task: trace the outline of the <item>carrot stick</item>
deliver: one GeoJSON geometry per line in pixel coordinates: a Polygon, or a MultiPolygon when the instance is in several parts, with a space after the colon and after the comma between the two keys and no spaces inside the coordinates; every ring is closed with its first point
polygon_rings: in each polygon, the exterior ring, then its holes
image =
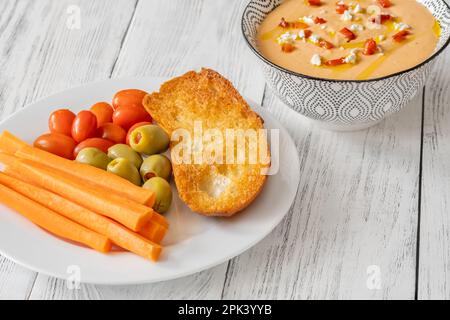
{"type": "Polygon", "coordinates": [[[118,223],[106,217],[97,214],[53,193],[4,174],[0,173],[0,183],[52,210],[108,238],[116,244],[121,247],[145,258],[155,261],[157,260],[161,251],[161,246],[148,240],[124,227],[118,223]]]}
{"type": "Polygon", "coordinates": [[[3,131],[0,135],[0,151],[8,153],[13,154],[17,151],[22,147],[27,146],[27,144],[7,131],[3,131]]]}
{"type": "Polygon", "coordinates": [[[25,181],[55,193],[88,209],[121,223],[134,231],[139,231],[143,226],[149,222],[153,213],[152,209],[116,195],[85,185],[83,182],[75,180],[72,176],[66,174],[27,160],[18,160],[11,166],[7,166],[4,171],[7,173],[11,171],[20,172],[20,176],[24,176],[25,181]]]}
{"type": "Polygon", "coordinates": [[[11,154],[3,152],[0,152],[0,164],[3,166],[11,166],[16,160],[17,162],[17,157],[11,154]]]}
{"type": "MultiPolygon", "coordinates": [[[[32,147],[27,144],[7,131],[4,131],[0,136],[0,152],[2,149],[2,141],[6,152],[13,154],[20,158],[31,160],[61,171],[74,176],[97,188],[101,188],[139,203],[152,207],[155,201],[155,196],[153,192],[139,187],[122,178],[99,169],[88,165],[79,163],[65,159],[40,149],[32,147]]],[[[170,226],[168,222],[162,215],[155,213],[152,219],[166,227],[170,226]]]]}
{"type": "Polygon", "coordinates": [[[154,205],[155,197],[154,193],[150,191],[137,186],[130,182],[118,176],[92,166],[71,161],[39,149],[28,146],[23,146],[14,154],[20,158],[31,160],[45,165],[54,169],[59,170],[83,180],[88,184],[108,191],[139,203],[151,207],[154,205]]]}
{"type": "Polygon", "coordinates": [[[160,214],[156,212],[154,212],[154,215],[152,217],[152,221],[153,221],[158,224],[162,226],[167,229],[169,227],[169,223],[165,217],[160,214]]]}
{"type": "Polygon", "coordinates": [[[147,239],[148,239],[156,243],[161,243],[161,242],[165,235],[168,229],[158,224],[153,221],[151,221],[143,227],[139,232],[139,233],[147,239]]]}
{"type": "Polygon", "coordinates": [[[106,237],[88,229],[56,213],[18,193],[5,186],[0,184],[0,202],[14,210],[30,220],[37,225],[50,232],[56,235],[88,246],[100,252],[105,253],[111,250],[111,241],[106,237]]]}

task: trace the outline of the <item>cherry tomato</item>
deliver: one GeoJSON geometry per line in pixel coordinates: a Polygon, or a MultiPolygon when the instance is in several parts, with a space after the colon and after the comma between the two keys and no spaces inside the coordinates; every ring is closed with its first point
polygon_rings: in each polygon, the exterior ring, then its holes
{"type": "Polygon", "coordinates": [[[121,107],[140,107],[144,108],[142,103],[144,98],[147,94],[147,92],[137,89],[126,89],[128,90],[123,90],[116,93],[113,99],[113,106],[114,110],[116,110],[121,107]]]}
{"type": "Polygon", "coordinates": [[[75,150],[76,142],[70,137],[62,134],[56,133],[49,133],[51,134],[46,134],[39,136],[34,142],[34,147],[41,149],[64,158],[72,160],[74,159],[73,154],[74,148],[75,150]]]}
{"type": "Polygon", "coordinates": [[[118,125],[127,130],[135,124],[141,122],[151,122],[152,120],[151,116],[147,113],[145,109],[140,107],[121,107],[116,109],[113,115],[113,123],[118,125]]]}
{"type": "Polygon", "coordinates": [[[116,144],[120,144],[125,143],[127,132],[121,127],[115,124],[111,123],[107,123],[100,126],[97,130],[97,137],[98,137],[112,141],[116,143],[116,144]]]}
{"type": "Polygon", "coordinates": [[[87,139],[95,136],[97,127],[97,119],[94,113],[90,111],[80,111],[74,121],[72,127],[72,136],[75,141],[79,143],[87,139]]]}
{"type": "Polygon", "coordinates": [[[85,140],[77,145],[73,151],[73,157],[76,158],[78,154],[82,149],[90,147],[96,148],[106,153],[107,153],[109,148],[115,144],[114,142],[105,139],[99,138],[91,138],[85,140]]]}
{"type": "Polygon", "coordinates": [[[50,116],[48,123],[49,129],[51,133],[57,133],[65,135],[71,137],[72,124],[76,116],[74,113],[67,109],[62,109],[54,111],[50,116]]]}
{"type": "Polygon", "coordinates": [[[90,109],[91,112],[94,113],[97,119],[97,126],[99,127],[103,125],[104,124],[112,122],[112,116],[114,111],[112,107],[109,103],[104,102],[101,102],[94,104],[90,109]]]}
{"type": "Polygon", "coordinates": [[[134,125],[129,129],[127,134],[126,137],[126,144],[130,145],[129,144],[129,140],[131,132],[135,129],[142,126],[152,124],[151,122],[140,122],[134,125]]]}

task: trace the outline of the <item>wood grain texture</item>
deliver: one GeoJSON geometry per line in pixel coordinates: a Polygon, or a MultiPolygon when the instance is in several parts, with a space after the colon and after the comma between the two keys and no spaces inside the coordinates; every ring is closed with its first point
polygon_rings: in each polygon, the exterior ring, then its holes
{"type": "MultiPolygon", "coordinates": [[[[191,70],[203,67],[211,67],[219,71],[232,81],[242,94],[258,102],[262,101],[265,84],[257,63],[242,40],[240,28],[240,17],[246,0],[234,1],[232,5],[228,0],[189,0],[149,0],[139,2],[112,75],[114,77],[137,76],[176,76],[191,70]]],[[[189,277],[157,284],[115,287],[82,285],[80,290],[68,290],[65,282],[39,275],[31,295],[31,299],[85,299],[89,298],[126,299],[217,299],[221,297],[227,267],[226,263],[215,268],[189,277]]]]}
{"type": "Polygon", "coordinates": [[[450,298],[450,268],[449,169],[450,144],[445,141],[450,131],[448,69],[450,56],[447,52],[427,87],[425,98],[420,246],[419,257],[416,257],[421,155],[422,100],[420,96],[403,111],[370,130],[351,133],[337,133],[322,131],[285,106],[268,90],[264,96],[264,80],[256,61],[242,40],[240,32],[240,17],[247,0],[117,0],[112,7],[109,0],[39,0],[7,0],[0,3],[0,118],[43,96],[77,85],[109,77],[138,76],[173,76],[205,66],[214,68],[230,79],[245,96],[264,104],[289,131],[296,143],[301,162],[301,181],[296,200],[288,216],[268,237],[255,247],[228,263],[189,277],[157,284],[115,287],[82,285],[79,290],[68,290],[65,281],[35,274],[0,256],[0,298],[37,299],[204,299],[269,298],[292,299],[305,298],[345,299],[413,299],[415,294],[416,259],[419,258],[418,298],[450,298]],[[66,27],[67,7],[76,4],[81,8],[81,30],[70,30],[66,27]],[[370,289],[370,281],[376,274],[368,274],[369,266],[379,266],[381,289],[370,289]]]}
{"type": "Polygon", "coordinates": [[[450,299],[450,181],[450,113],[448,107],[450,103],[450,75],[449,71],[450,55],[446,53],[439,61],[425,93],[423,156],[422,189],[420,241],[419,280],[418,299],[450,299]]]}
{"type": "Polygon", "coordinates": [[[418,196],[421,129],[421,98],[419,97],[405,110],[370,130],[351,133],[339,133],[322,131],[312,126],[300,116],[289,110],[268,92],[264,104],[284,123],[297,143],[301,161],[301,180],[296,201],[288,217],[269,237],[249,251],[231,262],[223,298],[294,299],[414,299],[416,238],[418,210],[418,196]],[[378,266],[380,271],[381,289],[377,290],[366,282],[371,281],[370,266],[378,266]]]}
{"type": "MultiPolygon", "coordinates": [[[[0,1],[0,117],[2,118],[31,102],[43,96],[87,82],[107,78],[110,74],[117,56],[120,50],[122,38],[126,31],[134,11],[135,0],[118,0],[112,7],[109,0],[77,0],[58,1],[48,0],[32,1],[18,0],[0,1]],[[66,24],[68,17],[67,9],[75,4],[81,9],[81,29],[69,29],[66,24]]],[[[17,298],[28,298],[37,274],[15,265],[2,257],[0,261],[0,299],[17,298]]],[[[67,105],[62,107],[70,107],[70,100],[67,105]]]]}

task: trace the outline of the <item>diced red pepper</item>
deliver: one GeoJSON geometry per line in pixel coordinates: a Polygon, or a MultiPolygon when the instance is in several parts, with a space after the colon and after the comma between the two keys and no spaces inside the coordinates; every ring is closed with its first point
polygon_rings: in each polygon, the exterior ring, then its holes
{"type": "Polygon", "coordinates": [[[389,14],[381,14],[376,17],[371,18],[370,20],[372,23],[376,23],[383,24],[383,23],[392,19],[392,16],[389,14]]]}
{"type": "Polygon", "coordinates": [[[355,34],[352,31],[347,28],[343,28],[340,32],[346,39],[347,37],[347,42],[349,42],[357,38],[355,34]]]}
{"type": "Polygon", "coordinates": [[[327,22],[328,21],[324,19],[319,17],[317,17],[314,19],[314,23],[317,24],[323,24],[327,22]]]}
{"type": "Polygon", "coordinates": [[[279,25],[280,27],[285,28],[289,28],[289,22],[286,21],[284,17],[282,17],[280,22],[279,25]]]}
{"type": "Polygon", "coordinates": [[[390,0],[378,0],[378,1],[383,8],[388,8],[392,6],[390,5],[392,5],[390,0]]]}
{"type": "Polygon", "coordinates": [[[326,61],[324,64],[328,66],[335,66],[342,65],[346,63],[344,57],[341,58],[335,59],[334,59],[326,61]]]}
{"type": "Polygon", "coordinates": [[[376,53],[378,48],[375,40],[371,38],[372,39],[368,39],[365,43],[363,53],[365,55],[372,55],[376,53]]]}
{"type": "Polygon", "coordinates": [[[347,10],[350,8],[345,4],[339,2],[337,3],[336,4],[336,11],[338,14],[342,14],[347,10]]]}
{"type": "Polygon", "coordinates": [[[300,29],[304,29],[309,27],[309,25],[305,23],[300,21],[290,22],[286,21],[284,17],[282,17],[280,22],[279,25],[280,27],[285,28],[291,28],[300,29]]]}
{"type": "Polygon", "coordinates": [[[319,42],[319,46],[323,48],[328,49],[328,50],[334,48],[335,46],[331,43],[325,40],[320,40],[319,42]]]}
{"type": "Polygon", "coordinates": [[[305,36],[306,40],[307,39],[312,35],[312,31],[310,30],[304,30],[305,36]]]}
{"type": "Polygon", "coordinates": [[[321,4],[321,0],[308,0],[309,4],[312,6],[320,6],[321,4]]]}
{"type": "Polygon", "coordinates": [[[296,22],[291,22],[289,23],[291,28],[298,29],[305,29],[309,27],[309,25],[303,22],[299,21],[294,21],[296,22]]]}
{"type": "Polygon", "coordinates": [[[291,44],[289,43],[285,43],[281,45],[281,48],[283,52],[285,52],[289,53],[293,51],[294,51],[295,47],[291,44]]]}
{"type": "Polygon", "coordinates": [[[408,30],[404,30],[399,32],[393,36],[394,41],[399,42],[401,42],[405,40],[407,36],[411,34],[408,30]]]}

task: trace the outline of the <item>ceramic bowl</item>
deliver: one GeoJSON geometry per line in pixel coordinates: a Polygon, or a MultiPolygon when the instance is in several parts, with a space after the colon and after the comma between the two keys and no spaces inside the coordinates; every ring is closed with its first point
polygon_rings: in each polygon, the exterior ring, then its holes
{"type": "Polygon", "coordinates": [[[408,104],[424,85],[439,55],[450,44],[450,7],[442,0],[416,0],[428,8],[441,25],[442,32],[435,52],[429,59],[414,67],[385,77],[368,80],[336,80],[317,78],[290,71],[266,59],[259,51],[257,47],[257,33],[259,26],[268,14],[281,4],[284,0],[251,0],[245,9],[242,18],[242,30],[245,41],[256,56],[260,63],[267,82],[276,95],[288,106],[302,115],[316,122],[323,128],[342,131],[360,130],[375,125],[390,115],[400,110],[408,104]]]}

